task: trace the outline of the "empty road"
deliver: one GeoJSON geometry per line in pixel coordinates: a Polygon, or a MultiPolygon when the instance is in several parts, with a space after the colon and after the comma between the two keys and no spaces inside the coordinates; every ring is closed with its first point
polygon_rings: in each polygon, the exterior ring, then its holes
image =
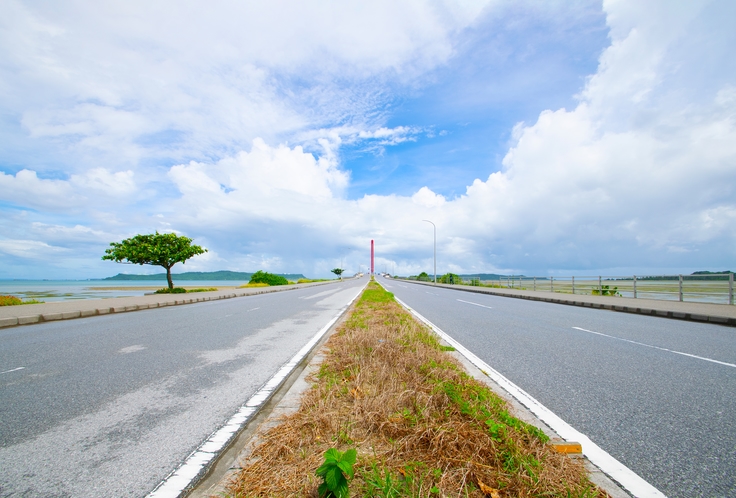
{"type": "Polygon", "coordinates": [[[399,298],[543,404],[618,460],[670,497],[736,497],[736,328],[478,294],[395,281],[379,278],[379,282],[399,298]]]}
{"type": "Polygon", "coordinates": [[[0,330],[0,496],[90,497],[109,496],[144,497],[219,427],[284,364],[343,308],[366,283],[366,278],[310,288],[136,312],[46,323],[0,330]]]}

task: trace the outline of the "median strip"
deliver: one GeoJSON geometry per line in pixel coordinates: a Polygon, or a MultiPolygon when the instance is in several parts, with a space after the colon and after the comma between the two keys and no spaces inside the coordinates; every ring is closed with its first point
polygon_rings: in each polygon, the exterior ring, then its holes
{"type": "Polygon", "coordinates": [[[313,386],[303,396],[300,410],[281,419],[280,423],[262,434],[241,463],[242,471],[230,482],[229,496],[315,496],[319,487],[327,482],[314,472],[321,467],[324,475],[332,461],[341,461],[351,496],[590,496],[607,496],[591,483],[581,460],[568,457],[574,448],[551,443],[543,431],[512,416],[505,401],[465,372],[461,365],[430,329],[413,318],[384,289],[371,282],[350,315],[326,344],[321,368],[311,379],[313,386]],[[349,464],[354,449],[357,453],[354,464],[349,464]]]}

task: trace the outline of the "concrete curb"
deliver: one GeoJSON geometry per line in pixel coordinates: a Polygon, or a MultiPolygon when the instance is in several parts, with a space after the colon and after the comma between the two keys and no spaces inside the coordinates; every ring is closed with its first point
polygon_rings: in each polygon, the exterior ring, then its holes
{"type": "MultiPolygon", "coordinates": [[[[463,291],[472,293],[487,294],[496,296],[574,306],[645,315],[650,316],[707,323],[736,327],[736,317],[698,312],[681,311],[670,309],[660,309],[626,305],[619,305],[610,303],[579,300],[570,295],[570,298],[562,297],[551,297],[535,295],[521,291],[517,292],[500,292],[490,288],[482,288],[460,285],[438,284],[400,279],[394,281],[463,291]]],[[[678,305],[692,305],[696,308],[699,303],[683,303],[677,302],[678,305]]],[[[661,301],[663,308],[667,306],[668,301],[661,301]]],[[[634,300],[630,298],[611,298],[618,299],[634,300]]],[[[713,305],[717,306],[731,306],[729,305],[713,305]]]]}
{"type": "MultiPolygon", "coordinates": [[[[116,313],[122,313],[152,309],[164,307],[198,303],[284,291],[343,282],[349,279],[304,284],[258,288],[242,289],[228,292],[224,291],[203,292],[197,297],[175,297],[163,294],[159,296],[160,301],[140,302],[144,298],[149,298],[150,295],[121,298],[114,298],[117,306],[105,306],[83,309],[71,309],[67,311],[53,311],[24,315],[0,317],[0,329],[10,327],[35,324],[56,321],[91,317],[116,313]]],[[[17,307],[52,305],[56,308],[64,304],[77,305],[85,301],[62,302],[45,303],[30,305],[21,305],[17,307]]],[[[103,303],[109,299],[99,299],[95,300],[87,300],[86,302],[99,302],[103,303]]],[[[16,311],[22,312],[26,309],[12,309],[16,311]]]]}

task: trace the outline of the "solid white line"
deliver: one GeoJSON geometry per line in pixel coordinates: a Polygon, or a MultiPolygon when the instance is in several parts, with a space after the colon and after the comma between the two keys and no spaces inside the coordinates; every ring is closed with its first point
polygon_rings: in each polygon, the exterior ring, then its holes
{"type": "Polygon", "coordinates": [[[454,339],[396,297],[398,302],[452,346],[472,363],[480,369],[518,401],[525,406],[550,427],[565,440],[579,442],[582,446],[583,454],[602,471],[616,481],[633,495],[639,498],[663,498],[665,495],[624,465],[595,444],[586,436],[575,429],[531,396],[484,362],[454,339]]]}
{"type": "Polygon", "coordinates": [[[476,303],[462,300],[461,299],[457,299],[457,301],[473,305],[490,309],[494,309],[492,307],[476,303]]]}
{"type": "Polygon", "coordinates": [[[736,368],[736,364],[729,363],[709,358],[682,352],[665,348],[647,344],[631,340],[621,338],[602,333],[589,330],[578,327],[571,327],[574,329],[610,338],[626,342],[651,348],[673,353],[722,365],[736,368]]]}
{"type": "Polygon", "coordinates": [[[363,288],[360,288],[357,293],[319,332],[284,365],[254,394],[245,403],[228,421],[225,425],[216,431],[196,450],[189,455],[181,466],[166,478],[149,494],[147,498],[177,498],[194,481],[201,471],[234,436],[241,430],[281,384],[362,292],[363,288]]]}
{"type": "Polygon", "coordinates": [[[17,371],[24,369],[26,368],[24,367],[18,367],[13,369],[1,372],[0,373],[1,374],[9,373],[17,371]]]}

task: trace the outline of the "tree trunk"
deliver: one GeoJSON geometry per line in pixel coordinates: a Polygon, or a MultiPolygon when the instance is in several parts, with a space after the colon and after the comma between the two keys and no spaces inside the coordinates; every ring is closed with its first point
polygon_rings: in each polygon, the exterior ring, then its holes
{"type": "Polygon", "coordinates": [[[171,267],[166,267],[167,275],[168,287],[169,289],[173,289],[173,283],[171,273],[171,267]]]}

